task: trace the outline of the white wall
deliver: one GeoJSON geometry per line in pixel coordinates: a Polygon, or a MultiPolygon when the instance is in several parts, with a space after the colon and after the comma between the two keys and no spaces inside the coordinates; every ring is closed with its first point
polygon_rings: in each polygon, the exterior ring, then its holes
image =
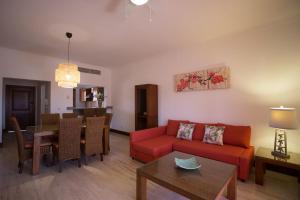
{"type": "MultiPolygon", "coordinates": [[[[158,84],[159,92],[159,125],[166,124],[168,119],[185,119],[202,122],[221,122],[233,124],[252,125],[252,144],[257,147],[262,146],[273,147],[274,129],[268,127],[268,121],[269,107],[283,105],[297,108],[299,114],[300,108],[300,20],[294,20],[278,22],[264,27],[260,27],[241,33],[221,38],[191,47],[172,52],[127,65],[120,66],[112,71],[112,97],[114,108],[114,115],[112,123],[112,127],[119,130],[128,131],[134,130],[134,85],[147,83],[158,84]],[[174,74],[189,72],[206,68],[211,65],[224,63],[231,68],[231,89],[176,93],[174,89],[174,74]]],[[[300,130],[288,132],[288,150],[300,152],[300,130]]]]}
{"type": "MultiPolygon", "coordinates": [[[[68,112],[65,107],[72,106],[73,102],[72,95],[72,89],[66,89],[58,87],[54,79],[55,77],[55,70],[58,64],[65,61],[65,60],[44,56],[29,53],[5,48],[0,47],[0,96],[5,95],[2,93],[3,87],[3,77],[47,81],[51,81],[51,97],[50,101],[51,105],[51,112],[55,112],[59,113],[68,112]]],[[[111,105],[111,70],[98,66],[93,66],[73,61],[77,64],[82,67],[97,69],[101,70],[101,76],[83,73],[81,73],[81,83],[84,84],[100,86],[104,86],[107,98],[106,101],[106,105],[111,105]]],[[[0,128],[1,132],[0,137],[0,144],[2,141],[2,114],[0,117],[0,128]]],[[[0,98],[0,105],[2,105],[2,98],[0,98]]],[[[0,113],[2,113],[2,106],[0,107],[0,113]]]]}

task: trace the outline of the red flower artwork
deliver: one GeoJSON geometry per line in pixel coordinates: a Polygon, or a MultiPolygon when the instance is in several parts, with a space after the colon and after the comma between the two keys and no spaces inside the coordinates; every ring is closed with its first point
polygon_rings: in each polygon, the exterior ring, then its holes
{"type": "Polygon", "coordinates": [[[178,78],[176,78],[176,91],[200,90],[211,89],[229,88],[228,81],[228,75],[229,69],[226,67],[219,67],[221,68],[216,68],[212,70],[206,70],[195,72],[184,74],[180,74],[178,78]]]}
{"type": "Polygon", "coordinates": [[[212,80],[210,81],[214,84],[218,84],[219,83],[224,82],[224,79],[222,75],[213,75],[210,80],[212,80]]]}
{"type": "Polygon", "coordinates": [[[189,83],[188,80],[181,79],[179,84],[177,86],[177,91],[181,91],[188,87],[189,83]]]}

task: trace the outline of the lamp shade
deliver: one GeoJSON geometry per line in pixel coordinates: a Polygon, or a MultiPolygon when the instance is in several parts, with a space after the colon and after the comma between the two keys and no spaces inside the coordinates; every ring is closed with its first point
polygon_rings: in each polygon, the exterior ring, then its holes
{"type": "Polygon", "coordinates": [[[78,66],[74,64],[69,63],[65,63],[63,64],[59,64],[58,67],[55,72],[55,81],[58,82],[58,86],[65,88],[73,88],[77,87],[77,84],[80,83],[80,73],[78,70],[78,66]]]}
{"type": "Polygon", "coordinates": [[[270,117],[269,126],[272,127],[282,129],[297,129],[298,127],[296,110],[293,108],[287,108],[281,107],[279,108],[270,108],[270,117]]]}

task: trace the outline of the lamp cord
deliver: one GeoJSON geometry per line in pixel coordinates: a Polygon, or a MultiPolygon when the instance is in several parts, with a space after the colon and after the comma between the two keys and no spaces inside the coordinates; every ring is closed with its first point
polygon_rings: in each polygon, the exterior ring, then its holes
{"type": "Polygon", "coordinates": [[[67,39],[69,39],[68,44],[68,64],[69,64],[70,50],[70,38],[67,39]]]}

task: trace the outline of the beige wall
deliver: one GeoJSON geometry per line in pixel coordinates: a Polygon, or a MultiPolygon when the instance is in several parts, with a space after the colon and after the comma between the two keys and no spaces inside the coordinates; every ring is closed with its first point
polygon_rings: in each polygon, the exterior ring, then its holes
{"type": "MultiPolygon", "coordinates": [[[[299,114],[300,107],[300,19],[295,20],[283,21],[250,30],[235,35],[231,35],[191,47],[171,52],[134,63],[118,67],[112,71],[112,102],[114,109],[113,128],[125,131],[134,131],[134,85],[147,83],[158,84],[159,92],[159,125],[166,124],[168,119],[185,119],[202,122],[221,122],[233,124],[243,124],[252,126],[252,144],[257,147],[262,146],[273,147],[274,130],[268,126],[268,107],[284,105],[297,108],[299,114]],[[174,88],[174,74],[200,70],[215,64],[227,64],[231,70],[231,89],[175,93],[174,88]]],[[[288,132],[288,142],[289,150],[300,152],[300,130],[288,132]]]]}

